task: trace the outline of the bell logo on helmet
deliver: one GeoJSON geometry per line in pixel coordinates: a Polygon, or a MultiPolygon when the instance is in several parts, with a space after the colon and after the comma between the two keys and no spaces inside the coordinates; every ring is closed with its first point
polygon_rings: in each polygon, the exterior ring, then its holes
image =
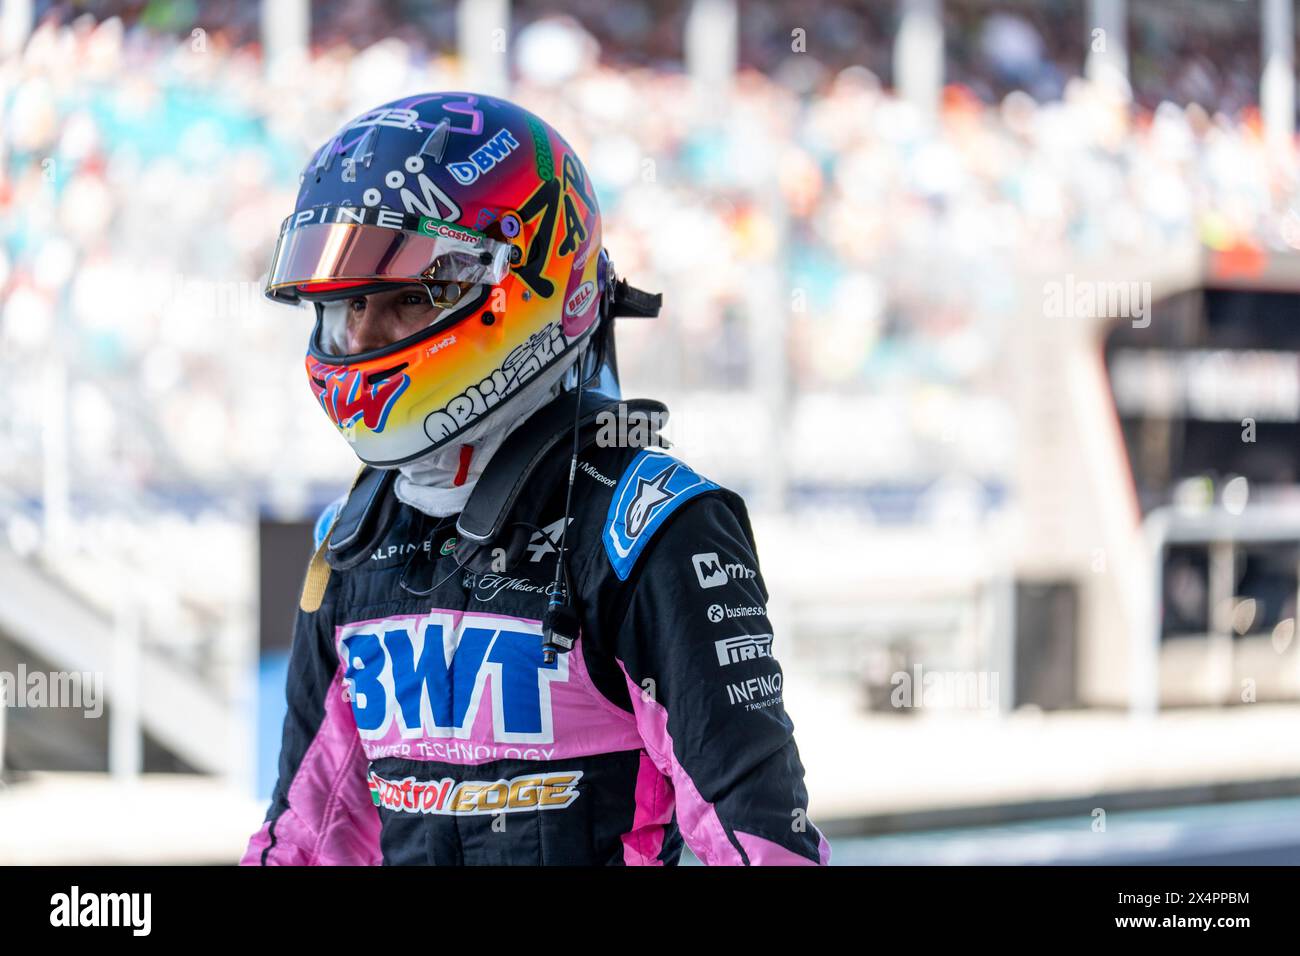
{"type": "Polygon", "coordinates": [[[566,302],[565,311],[566,316],[575,317],[585,314],[594,299],[595,289],[594,282],[586,281],[576,289],[566,302]]]}
{"type": "Polygon", "coordinates": [[[360,369],[334,368],[318,363],[312,363],[310,378],[313,390],[327,415],[341,429],[351,428],[360,419],[371,432],[382,432],[394,403],[410,384],[408,374],[394,375],[363,387],[363,373],[360,369]]]}

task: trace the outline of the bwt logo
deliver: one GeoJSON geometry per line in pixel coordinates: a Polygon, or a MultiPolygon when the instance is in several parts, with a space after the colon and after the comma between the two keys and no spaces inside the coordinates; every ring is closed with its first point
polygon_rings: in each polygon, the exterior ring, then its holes
{"type": "Polygon", "coordinates": [[[374,740],[387,737],[395,724],[400,738],[470,738],[483,698],[490,697],[494,740],[503,743],[546,743],[554,740],[550,683],[567,681],[567,656],[561,655],[551,664],[543,663],[540,622],[489,615],[472,615],[438,610],[430,614],[348,625],[340,630],[339,643],[357,727],[363,739],[374,740]]]}
{"type": "Polygon", "coordinates": [[[488,172],[507,157],[520,145],[509,130],[503,128],[484,144],[470,154],[468,162],[450,162],[446,167],[460,185],[469,185],[475,182],[481,174],[488,172]]]}
{"type": "Polygon", "coordinates": [[[328,416],[339,428],[350,428],[360,419],[372,432],[382,432],[396,399],[409,387],[410,379],[408,374],[393,374],[381,379],[372,375],[368,376],[359,369],[333,368],[314,362],[309,369],[313,391],[328,416]]]}

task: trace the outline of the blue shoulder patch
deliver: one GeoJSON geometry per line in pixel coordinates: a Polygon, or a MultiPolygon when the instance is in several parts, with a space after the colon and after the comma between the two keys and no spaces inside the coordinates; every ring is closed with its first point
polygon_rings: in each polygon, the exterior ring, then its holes
{"type": "Polygon", "coordinates": [[[313,552],[319,549],[321,545],[346,501],[349,496],[345,494],[329,504],[318,517],[315,523],[313,533],[313,552]]]}
{"type": "Polygon", "coordinates": [[[606,552],[619,580],[626,580],[640,553],[671,512],[692,497],[720,487],[660,450],[647,448],[642,450],[627,468],[613,492],[603,536],[606,552]]]}

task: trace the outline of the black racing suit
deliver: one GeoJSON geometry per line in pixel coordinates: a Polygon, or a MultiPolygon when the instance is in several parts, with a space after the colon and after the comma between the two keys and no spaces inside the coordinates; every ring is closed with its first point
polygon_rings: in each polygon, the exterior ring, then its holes
{"type": "Polygon", "coordinates": [[[279,776],[265,824],[249,843],[244,864],[676,864],[683,839],[706,864],[826,864],[830,845],[807,817],[807,795],[765,609],[766,595],[744,502],[658,449],[592,447],[579,458],[568,539],[570,579],[582,625],[577,647],[548,666],[543,662],[541,621],[553,583],[565,489],[558,487],[517,566],[477,575],[457,566],[454,519],[436,519],[404,505],[378,547],[360,566],[331,574],[318,611],[298,611],[291,654],[279,776]]]}

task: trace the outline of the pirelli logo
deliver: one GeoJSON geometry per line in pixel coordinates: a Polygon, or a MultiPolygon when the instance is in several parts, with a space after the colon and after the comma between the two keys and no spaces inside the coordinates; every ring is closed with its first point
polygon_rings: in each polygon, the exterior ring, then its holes
{"type": "Polygon", "coordinates": [[[725,666],[742,661],[771,657],[772,634],[758,634],[756,635],[742,635],[715,641],[715,648],[720,666],[725,666]]]}
{"type": "Polygon", "coordinates": [[[419,814],[454,815],[493,814],[562,809],[572,804],[579,796],[577,784],[582,775],[581,771],[524,775],[495,781],[457,781],[449,777],[440,780],[418,781],[413,777],[393,781],[371,772],[367,780],[372,802],[378,807],[398,812],[419,814]]]}

